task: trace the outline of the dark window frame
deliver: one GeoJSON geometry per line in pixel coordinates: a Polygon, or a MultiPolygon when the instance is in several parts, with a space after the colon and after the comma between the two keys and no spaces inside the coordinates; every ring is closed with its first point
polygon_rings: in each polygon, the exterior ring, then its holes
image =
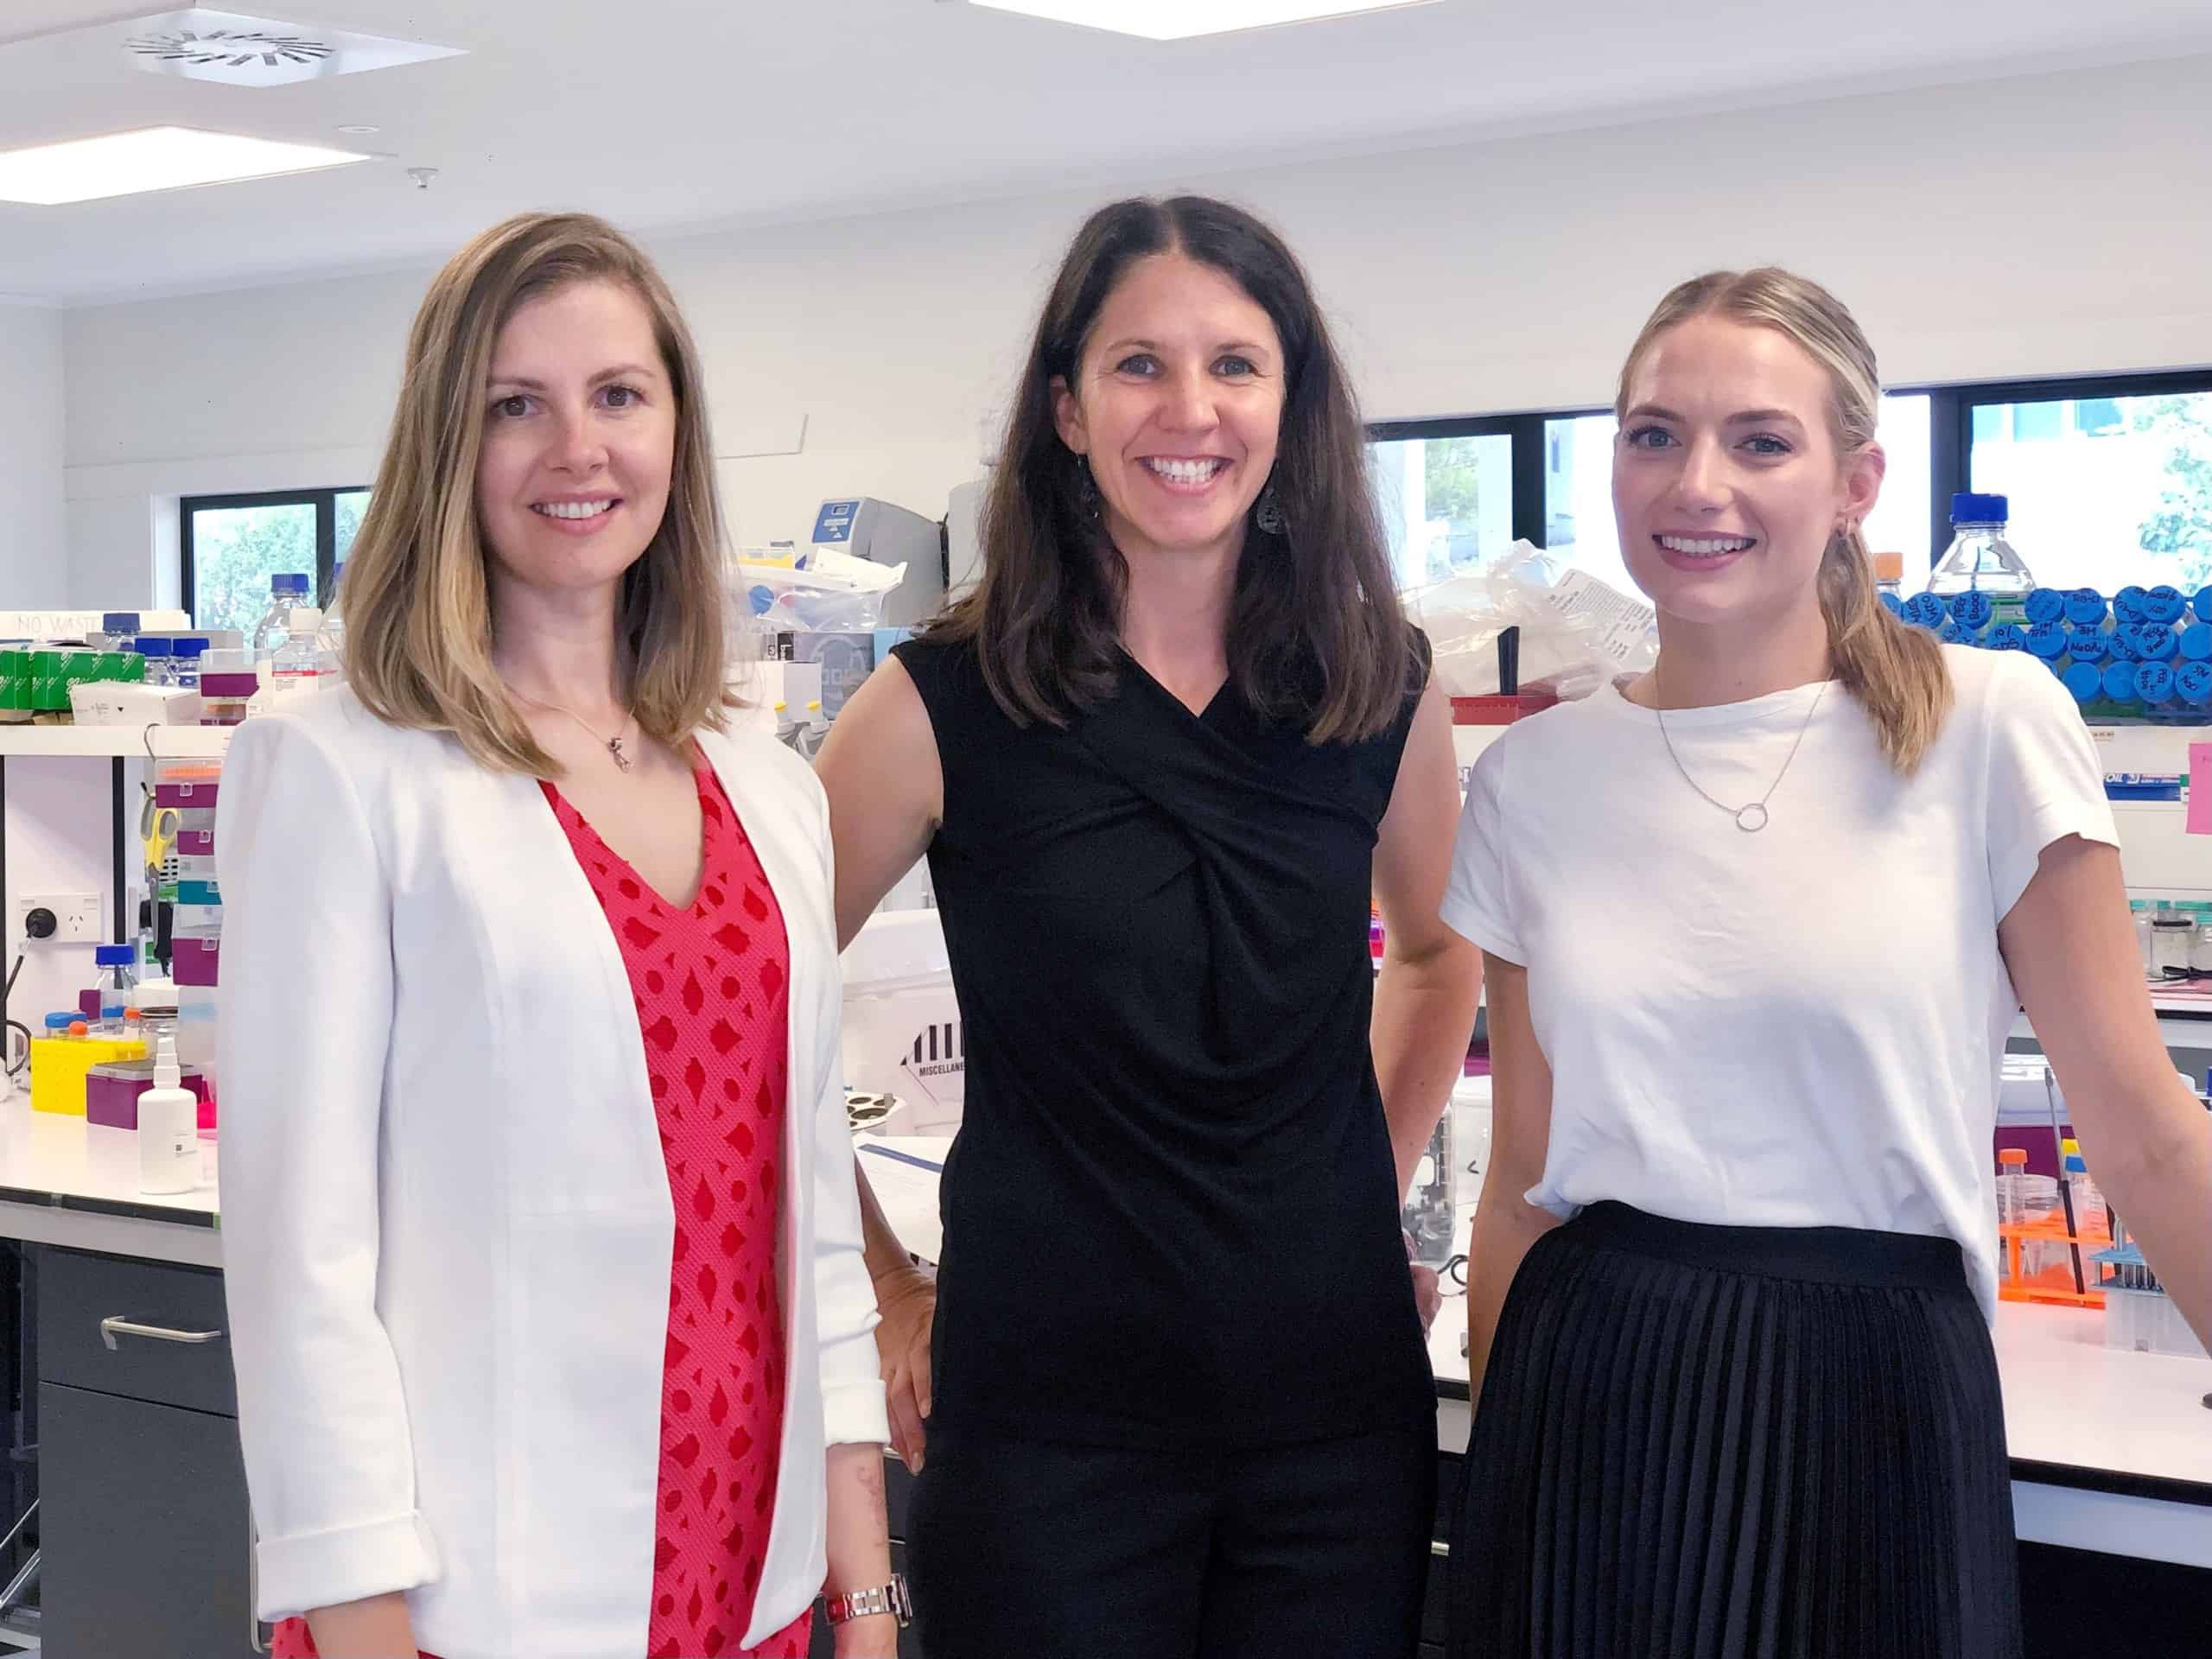
{"type": "Polygon", "coordinates": [[[194,537],[194,518],[199,512],[257,507],[310,505],[315,510],[315,588],[318,604],[327,604],[334,580],[338,496],[365,492],[372,486],[365,484],[317,488],[181,496],[179,504],[179,552],[181,594],[186,610],[198,626],[194,537]]]}

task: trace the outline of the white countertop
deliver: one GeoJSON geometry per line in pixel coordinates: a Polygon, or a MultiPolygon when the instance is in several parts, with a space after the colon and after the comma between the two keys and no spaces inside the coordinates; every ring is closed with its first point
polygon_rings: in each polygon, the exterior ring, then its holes
{"type": "Polygon", "coordinates": [[[80,1117],[31,1111],[26,1093],[0,1099],[0,1236],[203,1266],[220,1265],[217,1192],[212,1185],[188,1193],[154,1196],[140,1192],[137,1141],[135,1131],[92,1125],[80,1117]]]}

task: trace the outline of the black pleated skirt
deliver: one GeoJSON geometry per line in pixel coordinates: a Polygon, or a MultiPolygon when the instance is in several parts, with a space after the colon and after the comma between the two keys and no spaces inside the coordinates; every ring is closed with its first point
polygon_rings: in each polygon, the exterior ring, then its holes
{"type": "Polygon", "coordinates": [[[1507,1297],[1473,1426],[1451,1561],[1453,1659],[2017,1659],[2021,1651],[2017,1560],[1999,1384],[1990,1337],[1953,1241],[1837,1229],[1748,1229],[1688,1224],[1603,1203],[1544,1236],[1529,1252],[1507,1297]]]}

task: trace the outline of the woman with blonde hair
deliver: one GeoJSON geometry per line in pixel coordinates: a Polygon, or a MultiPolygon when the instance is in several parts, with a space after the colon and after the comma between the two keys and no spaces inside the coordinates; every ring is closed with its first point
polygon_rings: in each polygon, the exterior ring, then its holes
{"type": "Polygon", "coordinates": [[[1477,1405],[1452,1559],[1454,1653],[1545,1659],[1665,1653],[1681,1659],[2010,1659],[2022,1641],[2003,1415],[1988,1320],[1998,1288],[1992,1135],[2005,1039],[2024,1003],[2102,1182],[2198,1332],[2212,1333],[2212,1132],[2162,1049],[2136,957],[2100,765],[2073,702],[2031,658],[1939,645],[1878,606],[1862,531],[1883,476],[1875,355],[1845,307],[1809,281],[1772,269],[1706,276],[1671,292],[1636,341],[1620,379],[1613,492],[1625,563],[1657,609],[1662,649],[1651,673],[1514,727],[1475,766],[1444,917],[1484,949],[1496,1087],[1493,1162],[1471,1251],[1470,1342],[1477,1405]]]}
{"type": "Polygon", "coordinates": [[[880,1450],[888,1433],[838,1064],[839,992],[826,804],[808,768],[774,743],[728,729],[721,608],[721,536],[698,356],[666,285],[637,248],[595,218],[535,214],[497,226],[454,256],[417,314],[392,433],[346,576],[348,686],[241,728],[223,779],[218,847],[227,906],[222,1040],[226,1274],[243,1446],[257,1534],[257,1617],[282,1620],[275,1651],[362,1658],[804,1654],[826,1569],[840,1655],[890,1655],[904,1589],[890,1574],[880,1450]]]}

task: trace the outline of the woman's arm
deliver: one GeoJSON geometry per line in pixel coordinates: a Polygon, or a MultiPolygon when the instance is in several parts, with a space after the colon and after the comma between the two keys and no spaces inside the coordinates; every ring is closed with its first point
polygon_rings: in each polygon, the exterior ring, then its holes
{"type": "MultiPolygon", "coordinates": [[[[828,794],[836,868],[836,911],[841,948],[851,941],[884,896],[926,851],[942,817],[943,775],[932,723],[913,681],[895,657],[877,670],[847,703],[817,759],[816,772],[828,794]]],[[[924,1466],[925,1420],[931,1409],[930,1347],[935,1303],[935,1281],[912,1264],[862,1174],[856,1172],[866,1255],[882,1317],[876,1335],[882,1377],[887,1387],[893,1443],[912,1471],[924,1466]]]]}
{"type": "Polygon", "coordinates": [[[2212,1122],[2181,1083],[2159,1036],[2129,920],[2118,850],[2070,835],[2047,847],[2025,891],[1999,925],[1999,943],[2012,981],[2059,1083],[2096,1179],[2199,1338],[2212,1344],[2212,1122]]]}
{"type": "MultiPolygon", "coordinates": [[[[886,1509],[882,1452],[880,1445],[835,1445],[828,1449],[828,1595],[857,1592],[889,1584],[892,1572],[886,1509]]],[[[836,1628],[836,1659],[896,1659],[898,1629],[894,1617],[884,1615],[849,1621],[836,1628]]]]}
{"type": "Polygon", "coordinates": [[[417,1659],[418,1651],[404,1595],[392,1592],[364,1600],[314,1611],[308,1615],[308,1626],[318,1653],[327,1659],[417,1659]]]}
{"type": "Polygon", "coordinates": [[[1449,702],[1433,679],[1422,695],[1402,753],[1389,809],[1381,823],[1373,864],[1373,889],[1384,926],[1384,950],[1370,1022],[1370,1046],[1391,1137],[1402,1199],[1459,1075],[1473,1030],[1481,983],[1481,957],[1475,947],[1439,918],[1453,856],[1454,825],[1460,812],[1449,702]]]}
{"type": "Polygon", "coordinates": [[[1548,1154],[1552,1100],[1552,1074],[1530,1022],[1526,969],[1486,954],[1484,958],[1493,1075],[1493,1118],[1491,1162],[1475,1219],[1468,1274],[1470,1396],[1478,1405],[1499,1316],[1510,1286],[1529,1248],[1558,1222],[1549,1212],[1527,1204],[1523,1195],[1541,1180],[1548,1154]]]}

